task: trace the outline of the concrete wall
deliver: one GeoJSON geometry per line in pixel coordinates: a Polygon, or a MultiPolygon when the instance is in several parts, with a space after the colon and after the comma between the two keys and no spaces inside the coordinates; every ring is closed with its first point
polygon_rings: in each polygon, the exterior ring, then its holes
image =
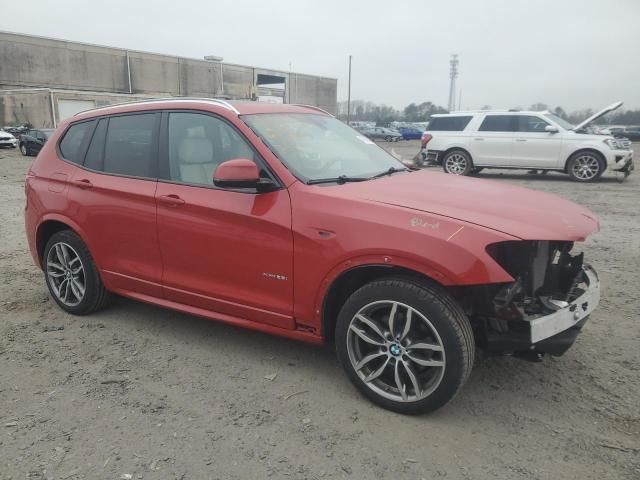
{"type": "Polygon", "coordinates": [[[291,98],[291,103],[306,103],[318,106],[334,113],[336,109],[337,91],[337,80],[328,78],[299,74],[291,74],[291,80],[288,72],[258,68],[113,48],[10,33],[0,32],[0,89],[36,87],[118,93],[130,93],[159,96],[181,96],[226,97],[232,99],[252,99],[257,95],[256,80],[258,73],[278,75],[286,78],[292,91],[285,94],[285,101],[291,98]]]}
{"type": "Polygon", "coordinates": [[[54,117],[56,125],[60,120],[58,105],[58,100],[89,100],[94,101],[96,107],[117,103],[121,103],[151,98],[148,96],[84,92],[80,91],[54,90],[40,89],[26,90],[19,92],[8,90],[4,91],[0,89],[0,126],[28,123],[37,128],[54,128],[54,117]]]}

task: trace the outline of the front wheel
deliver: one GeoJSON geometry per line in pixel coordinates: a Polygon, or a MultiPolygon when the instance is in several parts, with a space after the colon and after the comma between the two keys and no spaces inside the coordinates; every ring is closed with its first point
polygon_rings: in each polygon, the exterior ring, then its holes
{"type": "Polygon", "coordinates": [[[572,155],[568,162],[567,169],[568,173],[572,180],[585,183],[598,180],[604,172],[605,168],[605,162],[598,154],[588,151],[586,152],[578,152],[572,155]]]}
{"type": "Polygon", "coordinates": [[[461,150],[453,150],[445,155],[442,162],[443,169],[446,173],[465,176],[471,174],[473,169],[473,165],[470,155],[461,150]]]}
{"type": "Polygon", "coordinates": [[[29,152],[25,144],[21,144],[20,147],[21,154],[24,156],[28,156],[29,154],[29,152]]]}
{"type": "Polygon", "coordinates": [[[472,368],[475,352],[474,338],[469,322],[460,306],[443,290],[439,287],[402,278],[390,278],[369,283],[351,295],[340,311],[336,327],[336,349],[340,361],[354,385],[373,402],[389,410],[407,414],[427,413],[441,407],[453,398],[466,381],[472,368]]]}

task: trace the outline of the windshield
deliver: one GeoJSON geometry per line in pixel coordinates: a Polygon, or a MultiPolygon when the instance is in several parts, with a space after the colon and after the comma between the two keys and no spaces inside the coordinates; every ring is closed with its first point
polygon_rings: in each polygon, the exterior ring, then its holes
{"type": "Polygon", "coordinates": [[[405,169],[404,165],[367,138],[333,117],[313,114],[277,113],[275,114],[264,114],[246,115],[242,118],[292,172],[306,182],[343,176],[367,178],[379,174],[392,168],[405,169]]]}
{"type": "Polygon", "coordinates": [[[574,125],[573,125],[565,120],[555,115],[550,113],[547,113],[543,115],[548,118],[563,128],[563,129],[570,130],[574,128],[574,125]]]}

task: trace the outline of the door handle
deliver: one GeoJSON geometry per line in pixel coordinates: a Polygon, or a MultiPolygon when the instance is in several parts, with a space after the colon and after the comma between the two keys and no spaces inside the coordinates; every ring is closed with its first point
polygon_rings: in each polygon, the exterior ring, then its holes
{"type": "Polygon", "coordinates": [[[484,138],[476,138],[478,137],[474,138],[475,141],[484,141],[484,138]]]}
{"type": "Polygon", "coordinates": [[[517,138],[516,141],[519,142],[525,142],[528,140],[521,138],[517,138]]]}
{"type": "Polygon", "coordinates": [[[158,201],[163,204],[167,206],[179,206],[185,204],[185,201],[175,194],[172,194],[168,195],[163,195],[158,197],[158,201]]]}
{"type": "Polygon", "coordinates": [[[93,187],[93,185],[90,180],[86,179],[80,179],[78,180],[72,180],[69,182],[73,185],[78,187],[82,189],[88,189],[93,187]]]}

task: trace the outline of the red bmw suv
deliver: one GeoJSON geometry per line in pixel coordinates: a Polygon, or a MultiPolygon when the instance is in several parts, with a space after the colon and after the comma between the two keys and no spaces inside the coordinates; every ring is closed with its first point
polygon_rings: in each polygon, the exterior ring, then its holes
{"type": "Polygon", "coordinates": [[[489,181],[409,169],[375,144],[317,107],[227,102],[221,100],[176,98],[110,106],[81,113],[62,123],[35,160],[26,178],[26,233],[33,258],[41,268],[53,299],[67,312],[83,316],[106,306],[113,293],[196,315],[312,343],[333,342],[349,378],[362,393],[382,407],[405,413],[429,412],[445,404],[458,392],[470,374],[477,347],[495,353],[539,358],[545,353],[560,355],[570,346],[600,299],[598,275],[571,248],[598,229],[598,221],[590,211],[558,197],[489,181]]]}

